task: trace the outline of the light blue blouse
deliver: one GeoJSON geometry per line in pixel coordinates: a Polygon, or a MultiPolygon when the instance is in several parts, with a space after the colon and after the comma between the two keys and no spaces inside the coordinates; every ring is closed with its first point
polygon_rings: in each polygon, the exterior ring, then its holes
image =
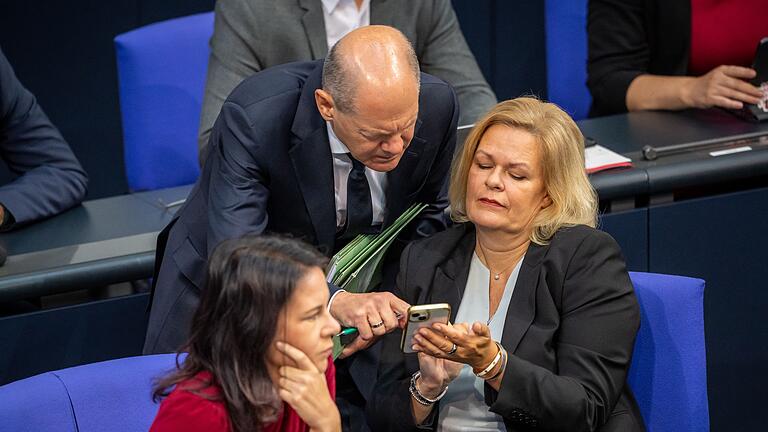
{"type": "MultiPolygon", "coordinates": [[[[484,400],[484,380],[476,377],[470,366],[465,365],[456,379],[451,383],[445,396],[441,399],[437,430],[449,432],[454,431],[506,431],[502,417],[490,411],[484,400]]],[[[466,286],[455,320],[456,323],[466,323],[471,324],[477,321],[488,323],[492,338],[497,341],[501,340],[508,308],[516,283],[524,256],[516,265],[507,281],[500,303],[494,315],[489,320],[489,290],[490,272],[482,263],[477,255],[473,254],[466,286]]]]}

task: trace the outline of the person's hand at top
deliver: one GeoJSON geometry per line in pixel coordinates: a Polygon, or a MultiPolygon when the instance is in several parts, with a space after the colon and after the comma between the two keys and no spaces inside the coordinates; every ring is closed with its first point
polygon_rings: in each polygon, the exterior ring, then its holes
{"type": "Polygon", "coordinates": [[[755,70],[741,66],[721,65],[704,75],[690,79],[681,89],[682,93],[682,98],[688,106],[698,108],[719,107],[733,109],[740,109],[745,104],[757,104],[764,95],[760,89],[747,81],[757,76],[755,70]]]}

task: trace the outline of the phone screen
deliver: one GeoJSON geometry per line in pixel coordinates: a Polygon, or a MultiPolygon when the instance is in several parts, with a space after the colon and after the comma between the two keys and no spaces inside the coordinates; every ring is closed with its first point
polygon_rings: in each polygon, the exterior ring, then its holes
{"type": "Polygon", "coordinates": [[[764,118],[765,113],[768,113],[768,37],[762,39],[759,44],[757,49],[753,63],[753,69],[757,72],[756,76],[751,82],[762,90],[763,94],[761,101],[757,104],[753,113],[760,119],[764,118]]]}
{"type": "Polygon", "coordinates": [[[434,323],[440,323],[447,324],[450,318],[451,308],[449,304],[445,303],[439,304],[431,304],[427,305],[411,306],[408,311],[406,327],[404,329],[401,341],[401,350],[405,353],[413,353],[412,347],[414,343],[413,338],[414,334],[421,328],[425,327],[429,327],[434,323]]]}

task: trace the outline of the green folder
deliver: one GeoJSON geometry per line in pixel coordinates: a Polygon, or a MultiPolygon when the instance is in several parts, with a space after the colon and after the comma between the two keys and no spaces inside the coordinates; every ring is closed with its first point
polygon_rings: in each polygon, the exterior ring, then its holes
{"type": "MultiPolygon", "coordinates": [[[[365,234],[359,235],[352,240],[333,257],[328,267],[328,281],[345,290],[352,293],[366,293],[381,282],[381,270],[385,253],[402,229],[428,206],[424,204],[413,204],[390,225],[379,234],[371,235],[365,234]]],[[[343,349],[338,337],[334,337],[334,359],[338,357],[343,349]]]]}

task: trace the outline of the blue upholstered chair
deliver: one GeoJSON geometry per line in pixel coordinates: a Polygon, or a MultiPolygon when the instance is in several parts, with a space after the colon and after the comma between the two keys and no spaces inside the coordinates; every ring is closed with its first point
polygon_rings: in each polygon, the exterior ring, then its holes
{"type": "Polygon", "coordinates": [[[85,365],[42,374],[0,387],[0,430],[18,432],[147,432],[160,406],[151,400],[151,384],[153,379],[163,375],[175,367],[175,354],[163,354],[148,356],[132,357],[85,365]]]}
{"type": "Polygon", "coordinates": [[[545,25],[548,99],[562,107],[566,111],[576,120],[586,118],[592,101],[590,93],[586,85],[587,71],[587,8],[588,0],[546,0],[545,7],[545,25]]]}
{"type": "Polygon", "coordinates": [[[709,430],[703,309],[704,280],[684,277],[645,273],[630,273],[641,308],[641,326],[635,344],[633,359],[628,380],[638,403],[649,432],[688,432],[709,430]]]}
{"type": "Polygon", "coordinates": [[[209,52],[209,40],[213,31],[213,12],[174,19],[153,24],[119,35],[115,38],[123,132],[125,167],[130,191],[150,190],[193,183],[199,174],[197,137],[209,52]]]}

